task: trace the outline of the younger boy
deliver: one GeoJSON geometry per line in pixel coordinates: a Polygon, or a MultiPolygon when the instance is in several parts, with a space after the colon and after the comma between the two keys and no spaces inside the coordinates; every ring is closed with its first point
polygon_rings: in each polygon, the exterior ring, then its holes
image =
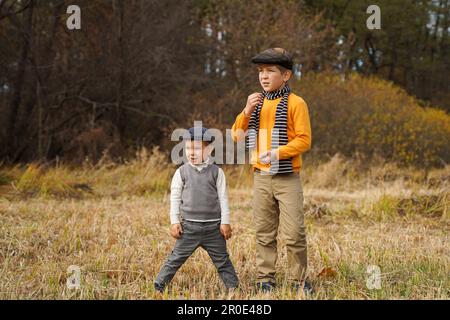
{"type": "Polygon", "coordinates": [[[190,140],[186,141],[186,155],[189,161],[177,169],[173,177],[171,187],[171,200],[170,217],[171,223],[170,232],[173,237],[177,239],[173,250],[157,276],[154,284],[157,291],[162,292],[167,284],[171,281],[177,271],[182,265],[194,252],[199,246],[207,251],[226,287],[230,289],[238,287],[238,278],[226,248],[226,242],[231,236],[230,217],[227,197],[226,182],[223,170],[209,160],[208,154],[212,151],[208,146],[212,139],[206,128],[196,127],[189,129],[190,140]]]}

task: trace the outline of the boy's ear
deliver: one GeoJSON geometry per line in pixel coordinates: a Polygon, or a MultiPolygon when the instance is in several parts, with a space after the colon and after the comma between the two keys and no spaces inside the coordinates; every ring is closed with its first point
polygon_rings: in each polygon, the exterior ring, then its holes
{"type": "Polygon", "coordinates": [[[292,75],[292,71],[287,69],[286,69],[283,74],[283,78],[284,82],[287,82],[290,78],[292,75]]]}
{"type": "Polygon", "coordinates": [[[213,145],[214,144],[210,143],[206,145],[205,148],[205,152],[207,155],[211,155],[211,154],[213,150],[213,145]]]}

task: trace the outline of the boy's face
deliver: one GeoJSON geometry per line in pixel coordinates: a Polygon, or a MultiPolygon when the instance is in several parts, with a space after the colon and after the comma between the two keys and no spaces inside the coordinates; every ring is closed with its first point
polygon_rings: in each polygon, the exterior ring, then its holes
{"type": "Polygon", "coordinates": [[[193,164],[199,164],[203,162],[207,157],[209,153],[208,143],[201,141],[193,140],[190,140],[186,141],[186,156],[189,161],[193,164]]]}
{"type": "Polygon", "coordinates": [[[291,75],[291,71],[286,69],[283,73],[276,65],[259,65],[258,68],[259,76],[259,80],[261,85],[264,90],[269,92],[277,90],[283,87],[284,85],[289,79],[291,75]]]}

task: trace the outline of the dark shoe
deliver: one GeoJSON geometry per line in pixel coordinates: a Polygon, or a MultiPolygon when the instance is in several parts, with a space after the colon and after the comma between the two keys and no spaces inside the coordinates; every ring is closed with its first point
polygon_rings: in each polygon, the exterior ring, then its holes
{"type": "Polygon", "coordinates": [[[301,284],[297,283],[293,283],[292,285],[292,289],[296,291],[298,291],[303,290],[303,291],[305,295],[310,295],[314,293],[314,290],[311,284],[307,281],[305,281],[303,287],[301,284]]]}
{"type": "Polygon", "coordinates": [[[273,291],[275,288],[275,284],[271,282],[259,282],[256,284],[257,290],[264,292],[262,293],[267,293],[273,291]]]}
{"type": "Polygon", "coordinates": [[[163,293],[164,291],[164,287],[166,286],[156,283],[154,283],[154,287],[155,291],[160,292],[158,293],[163,293]]]}
{"type": "Polygon", "coordinates": [[[314,289],[310,282],[306,281],[305,282],[303,288],[303,293],[304,291],[305,295],[312,295],[314,293],[314,289]]]}

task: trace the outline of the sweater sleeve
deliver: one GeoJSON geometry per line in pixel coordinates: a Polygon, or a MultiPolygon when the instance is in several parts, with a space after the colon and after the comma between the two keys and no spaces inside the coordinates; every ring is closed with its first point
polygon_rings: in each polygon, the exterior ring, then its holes
{"type": "Polygon", "coordinates": [[[221,168],[219,168],[216,184],[221,210],[221,224],[230,224],[230,212],[228,202],[225,174],[221,168]]]}
{"type": "Polygon", "coordinates": [[[171,224],[181,223],[180,222],[180,212],[181,196],[183,184],[180,172],[180,169],[178,168],[175,173],[172,179],[171,185],[170,204],[170,220],[171,224]]]}
{"type": "Polygon", "coordinates": [[[241,111],[236,118],[235,122],[232,127],[231,133],[233,141],[242,141],[245,137],[245,132],[247,131],[249,123],[250,117],[245,115],[244,111],[241,111]]]}
{"type": "Polygon", "coordinates": [[[302,153],[310,149],[311,145],[311,128],[309,114],[307,104],[302,99],[293,109],[292,116],[294,127],[295,137],[287,144],[278,148],[278,157],[280,160],[287,159],[297,156],[302,153]]]}

